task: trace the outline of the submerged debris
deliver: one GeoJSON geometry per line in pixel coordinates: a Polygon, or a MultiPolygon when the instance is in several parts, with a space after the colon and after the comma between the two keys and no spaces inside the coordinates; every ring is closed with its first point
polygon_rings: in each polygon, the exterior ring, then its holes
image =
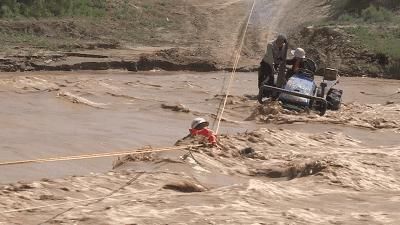
{"type": "Polygon", "coordinates": [[[72,102],[72,103],[83,104],[91,107],[100,109],[104,109],[107,104],[103,103],[97,103],[89,100],[83,97],[75,95],[69,92],[65,92],[63,91],[57,94],[57,96],[62,97],[72,102]]]}
{"type": "Polygon", "coordinates": [[[188,108],[181,104],[175,105],[161,104],[161,107],[164,109],[169,109],[176,112],[181,112],[188,113],[191,111],[188,108]]]}
{"type": "Polygon", "coordinates": [[[206,187],[205,189],[203,186],[196,184],[192,182],[186,181],[182,181],[184,182],[173,183],[164,185],[163,188],[180,192],[188,193],[197,192],[202,192],[206,191],[206,187]]]}

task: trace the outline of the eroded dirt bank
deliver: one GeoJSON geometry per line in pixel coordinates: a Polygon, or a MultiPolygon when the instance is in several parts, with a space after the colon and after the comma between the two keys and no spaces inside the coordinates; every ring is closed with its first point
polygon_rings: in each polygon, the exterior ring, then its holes
{"type": "MultiPolygon", "coordinates": [[[[113,15],[109,19],[105,18],[94,21],[83,19],[38,19],[33,23],[29,20],[0,20],[4,34],[12,36],[11,40],[6,40],[3,46],[4,50],[0,52],[0,71],[8,72],[23,71],[57,71],[90,70],[125,69],[130,71],[158,69],[173,71],[181,70],[202,71],[231,70],[236,51],[239,46],[252,4],[254,0],[174,0],[167,3],[157,0],[147,1],[135,0],[125,4],[129,13],[135,14],[150,13],[149,18],[135,17],[129,18],[125,21],[112,19],[113,15]],[[18,36],[31,37],[30,41],[18,43],[18,36]],[[37,39],[48,44],[47,48],[34,42],[37,39]]],[[[263,0],[257,0],[255,9],[250,21],[243,48],[239,71],[251,71],[255,70],[264,53],[267,42],[278,32],[287,32],[306,22],[317,21],[327,15],[329,7],[316,0],[307,0],[306,4],[290,0],[279,1],[263,0]],[[284,19],[295,12],[303,14],[302,19],[296,18],[290,22],[284,19]]]]}

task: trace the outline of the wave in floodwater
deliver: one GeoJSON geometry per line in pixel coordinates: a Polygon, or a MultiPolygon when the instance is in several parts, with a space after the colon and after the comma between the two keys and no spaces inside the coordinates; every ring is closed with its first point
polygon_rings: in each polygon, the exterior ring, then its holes
{"type": "MultiPolygon", "coordinates": [[[[37,170],[41,178],[53,171],[59,178],[61,173],[69,169],[95,171],[100,167],[106,171],[114,168],[113,172],[45,180],[29,183],[19,183],[0,186],[0,202],[4,203],[1,210],[37,206],[104,196],[123,186],[117,194],[133,194],[120,199],[114,197],[82,207],[77,207],[57,217],[58,222],[72,224],[81,221],[90,224],[125,224],[128,217],[130,223],[147,224],[184,222],[203,224],[230,224],[265,223],[266,214],[270,223],[305,224],[356,223],[381,224],[398,224],[400,220],[398,213],[400,186],[400,151],[398,141],[400,107],[396,98],[373,98],[378,102],[395,101],[387,104],[368,104],[372,96],[357,95],[361,100],[347,101],[339,111],[330,111],[323,117],[313,112],[297,112],[286,110],[277,101],[260,106],[253,94],[255,81],[247,74],[242,74],[240,82],[233,84],[232,95],[228,97],[223,126],[233,128],[229,135],[219,135],[220,148],[194,148],[191,155],[184,151],[158,153],[126,156],[115,160],[73,162],[62,164],[42,164],[23,171],[25,176],[33,176],[37,170]],[[370,145],[364,141],[368,137],[381,139],[382,144],[370,145]],[[315,123],[310,132],[300,129],[315,123]],[[362,135],[353,135],[354,130],[362,135]]],[[[0,80],[3,99],[6,104],[3,123],[4,155],[9,151],[11,159],[22,155],[27,158],[36,158],[38,153],[43,156],[87,154],[92,152],[78,152],[83,148],[109,150],[116,146],[127,147],[140,145],[165,146],[186,135],[191,119],[198,116],[212,118],[224,96],[218,95],[220,88],[212,78],[217,74],[200,74],[165,76],[137,76],[99,75],[91,76],[68,74],[64,76],[27,76],[0,80]],[[28,135],[24,133],[26,129],[36,129],[28,135]],[[45,149],[57,149],[57,152],[45,152],[45,149]],[[27,121],[17,127],[18,121],[27,121]],[[78,103],[72,108],[70,102],[78,103]],[[32,146],[28,152],[25,146],[32,146]],[[13,140],[18,140],[18,144],[13,144],[13,140]],[[74,131],[85,131],[78,134],[74,131]]],[[[59,207],[51,207],[18,214],[9,214],[0,220],[13,225],[17,218],[28,224],[32,223],[39,224],[59,212],[59,207]]],[[[1,175],[9,173],[16,177],[21,176],[21,171],[12,167],[1,175]]],[[[196,143],[202,140],[185,139],[178,141],[177,145],[196,143]]],[[[376,80],[370,85],[363,85],[373,90],[376,80]]],[[[364,81],[360,79],[352,82],[357,85],[364,81]]],[[[370,90],[376,95],[387,94],[376,91],[370,90]]]]}
{"type": "Polygon", "coordinates": [[[279,124],[311,123],[334,124],[365,128],[374,129],[392,129],[400,132],[400,117],[398,116],[400,112],[400,105],[396,104],[383,105],[379,104],[371,104],[349,103],[343,104],[339,111],[328,111],[324,116],[320,116],[315,113],[307,111],[299,112],[288,110],[282,107],[282,105],[278,102],[269,102],[264,105],[253,106],[251,115],[246,119],[250,121],[254,120],[260,122],[279,124]]]}
{"type": "MultiPolygon", "coordinates": [[[[250,220],[262,223],[268,210],[268,221],[278,223],[284,221],[288,223],[305,224],[328,223],[332,220],[353,223],[359,221],[358,216],[362,215],[363,221],[372,224],[380,224],[384,222],[395,225],[399,220],[398,209],[400,186],[399,147],[387,148],[367,148],[359,141],[342,133],[328,132],[317,134],[309,134],[281,129],[260,129],[250,132],[219,136],[220,148],[201,147],[192,149],[191,156],[185,152],[150,153],[124,157],[115,161],[113,172],[82,177],[71,177],[60,179],[0,186],[4,194],[0,196],[3,206],[24,207],[38,206],[43,201],[50,204],[98,197],[112,192],[121,185],[125,187],[107,200],[85,205],[84,210],[79,207],[57,217],[57,222],[70,223],[79,219],[89,223],[98,223],[102,220],[117,224],[139,211],[141,216],[133,218],[136,222],[155,223],[160,220],[171,222],[182,221],[188,216],[193,223],[206,220],[221,224],[231,224],[238,221],[245,223],[250,220]],[[177,217],[176,211],[185,211],[184,215],[177,217]],[[120,194],[131,194],[133,196],[115,197],[120,194]],[[359,208],[366,203],[372,207],[359,208]],[[17,200],[21,206],[12,205],[17,200]],[[154,211],[158,216],[154,218],[154,211]]],[[[48,214],[32,211],[29,215],[30,220],[44,221],[49,218],[48,214]]],[[[202,140],[189,138],[178,142],[177,145],[195,144],[202,140]]],[[[59,209],[55,206],[43,209],[52,214],[59,209]]],[[[13,220],[10,213],[3,218],[13,220]]]]}
{"type": "Polygon", "coordinates": [[[56,95],[59,97],[61,97],[73,103],[79,104],[83,104],[91,107],[101,109],[105,109],[108,104],[103,103],[99,103],[91,101],[86,98],[73,94],[69,92],[60,92],[56,95]]]}

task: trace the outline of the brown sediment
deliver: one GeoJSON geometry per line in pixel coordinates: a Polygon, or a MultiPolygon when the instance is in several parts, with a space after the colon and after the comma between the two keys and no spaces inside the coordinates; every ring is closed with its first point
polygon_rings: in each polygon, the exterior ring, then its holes
{"type": "Polygon", "coordinates": [[[62,97],[73,103],[86,105],[95,108],[102,109],[106,108],[107,104],[103,103],[97,103],[89,100],[83,97],[73,94],[69,92],[59,92],[57,95],[57,96],[62,97]]]}
{"type": "Polygon", "coordinates": [[[306,123],[338,124],[373,129],[400,129],[400,121],[396,114],[400,111],[398,106],[375,104],[366,104],[352,103],[344,104],[339,111],[330,111],[324,116],[319,116],[315,114],[310,114],[306,112],[297,112],[286,110],[277,102],[270,102],[269,104],[257,106],[247,120],[257,120],[268,123],[281,124],[306,123]]]}
{"type": "Polygon", "coordinates": [[[164,185],[163,188],[180,192],[188,193],[199,192],[203,192],[207,190],[203,187],[193,182],[185,181],[178,183],[173,183],[164,185]]]}
{"type": "MultiPolygon", "coordinates": [[[[156,223],[161,219],[166,222],[188,221],[186,215],[201,224],[207,222],[203,218],[218,224],[246,223],[250,220],[262,223],[266,214],[271,222],[304,223],[330,223],[331,219],[356,224],[359,219],[351,215],[368,214],[367,222],[388,221],[396,224],[399,199],[395,198],[400,190],[398,162],[399,158],[398,123],[399,97],[396,93],[400,84],[395,81],[355,78],[343,78],[339,87],[344,89],[344,104],[341,111],[327,113],[325,118],[314,113],[288,111],[275,101],[261,107],[255,98],[257,74],[238,73],[229,95],[218,141],[220,147],[197,147],[187,151],[176,151],[121,157],[112,165],[112,158],[44,164],[29,164],[2,170],[2,181],[13,184],[0,186],[0,200],[3,204],[1,211],[64,203],[73,209],[55,219],[67,224],[82,220],[88,223],[101,224],[103,220],[118,225],[130,217],[134,223],[156,223]],[[124,188],[105,200],[90,204],[75,204],[70,202],[107,195],[123,186],[124,188]],[[206,192],[181,192],[195,189],[191,185],[185,185],[186,181],[206,187],[206,192]],[[386,216],[375,214],[377,208],[386,216]],[[117,198],[118,194],[132,194],[117,198]],[[325,209],[318,211],[315,205],[325,209]],[[371,208],[365,207],[367,201],[371,208]],[[394,104],[385,104],[389,100],[394,104]],[[164,189],[165,185],[173,189],[164,189]]],[[[198,115],[207,118],[212,125],[216,110],[224,96],[220,91],[221,77],[227,73],[171,73],[163,72],[133,73],[120,71],[83,71],[63,73],[3,74],[0,80],[0,96],[3,102],[1,138],[4,160],[27,159],[117,151],[140,148],[149,145],[156,147],[172,145],[174,141],[188,134],[191,120],[198,115]],[[159,104],[174,106],[177,101],[191,110],[188,114],[162,109],[159,104]],[[56,97],[58,92],[65,94],[63,101],[56,97]],[[105,107],[101,111],[92,106],[105,107]],[[80,104],[71,104],[74,99],[80,104]],[[26,129],[32,129],[28,136],[26,129]]],[[[30,223],[38,224],[57,214],[61,206],[50,206],[39,210],[31,210],[5,215],[4,220],[7,224],[30,223]]],[[[203,140],[186,139],[176,143],[181,145],[199,143],[203,140]]]]}
{"type": "Polygon", "coordinates": [[[161,108],[166,109],[173,110],[171,111],[178,112],[189,113],[190,111],[190,109],[189,109],[185,106],[181,104],[175,105],[161,104],[161,108]]]}
{"type": "Polygon", "coordinates": [[[348,217],[360,211],[359,205],[367,202],[373,206],[362,209],[362,214],[374,215],[375,209],[379,208],[380,214],[385,214],[384,218],[378,216],[364,219],[369,222],[380,221],[399,221],[397,206],[400,200],[396,196],[400,190],[399,175],[399,165],[395,163],[400,155],[398,147],[371,148],[340,133],[325,133],[317,135],[281,129],[260,129],[255,131],[221,136],[219,141],[222,148],[198,147],[183,161],[176,163],[181,154],[171,153],[156,153],[150,158],[146,155],[139,155],[123,167],[108,173],[100,173],[82,177],[77,176],[54,180],[43,180],[37,182],[0,186],[0,198],[5,211],[11,208],[20,209],[41,206],[46,203],[47,207],[41,209],[41,214],[34,209],[11,214],[5,213],[3,218],[13,225],[13,214],[20,214],[20,221],[30,221],[41,222],[50,218],[59,208],[61,203],[69,204],[70,210],[57,216],[57,222],[88,221],[97,223],[102,220],[118,223],[140,209],[140,218],[135,214],[135,222],[155,223],[160,219],[171,221],[185,221],[187,216],[202,222],[207,214],[207,220],[224,224],[231,219],[243,222],[243,212],[247,215],[246,220],[250,219],[261,222],[265,211],[260,209],[273,211],[268,220],[278,222],[282,220],[295,223],[315,223],[315,219],[330,217],[351,223],[358,221],[357,217],[348,217]],[[120,190],[103,200],[81,206],[72,202],[105,195],[120,190]],[[312,217],[282,217],[282,214],[308,215],[312,212],[312,217]],[[166,159],[159,163],[154,158],[161,158],[166,159]],[[176,215],[176,211],[184,211],[185,214],[176,215]],[[316,204],[325,210],[316,210],[316,204]],[[256,157],[246,157],[250,154],[256,154],[256,157]],[[155,211],[159,217],[153,217],[155,211]]]}

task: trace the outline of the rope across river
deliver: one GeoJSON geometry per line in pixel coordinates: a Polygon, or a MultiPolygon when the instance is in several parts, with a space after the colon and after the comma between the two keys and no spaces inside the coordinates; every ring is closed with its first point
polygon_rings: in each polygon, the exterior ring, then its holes
{"type": "MultiPolygon", "coordinates": [[[[165,147],[146,149],[134,149],[122,151],[99,153],[88,154],[47,158],[40,158],[36,159],[12,161],[0,162],[0,166],[5,166],[26,164],[33,163],[42,163],[53,162],[68,161],[88,159],[112,157],[140,154],[171,151],[184,150],[190,150],[193,148],[204,146],[205,145],[189,145],[169,147],[165,147]]],[[[223,104],[220,104],[217,115],[217,127],[214,133],[218,134],[230,91],[230,89],[236,73],[248,28],[251,19],[255,8],[256,0],[253,0],[253,2],[242,36],[239,47],[236,51],[235,59],[233,64],[233,68],[229,78],[224,99],[223,104]]],[[[91,198],[80,200],[61,202],[63,203],[45,205],[41,206],[0,211],[1,215],[11,213],[36,210],[53,207],[62,207],[69,204],[76,204],[88,202],[88,204],[97,202],[105,199],[112,198],[125,197],[137,194],[139,192],[115,195],[116,192],[135,181],[139,177],[135,177],[121,187],[102,197],[96,198],[91,198]]],[[[52,217],[41,224],[46,223],[53,220],[57,217],[75,208],[75,205],[67,210],[52,217]]]]}
{"type": "MultiPolygon", "coordinates": [[[[85,159],[104,158],[109,157],[122,156],[134,154],[138,154],[160,152],[189,149],[195,147],[199,147],[202,145],[188,145],[184,146],[180,146],[159,148],[145,150],[141,149],[122,151],[114,152],[98,153],[79,155],[48,158],[42,158],[26,160],[0,162],[0,166],[16,165],[20,164],[37,163],[55,162],[64,161],[81,160],[85,159]]],[[[232,71],[229,79],[223,103],[220,107],[218,111],[217,120],[217,127],[214,133],[218,134],[225,109],[230,92],[230,89],[236,73],[245,39],[250,21],[255,8],[256,0],[253,0],[253,3],[249,13],[245,27],[241,36],[242,37],[240,43],[239,48],[237,49],[232,71]]]]}
{"type": "Polygon", "coordinates": [[[218,110],[219,114],[217,116],[217,123],[216,134],[220,133],[219,132],[220,126],[223,116],[227,102],[230,93],[230,89],[235,76],[241,55],[242,50],[247,32],[249,24],[253,14],[256,2],[256,0],[254,0],[245,26],[240,44],[238,49],[237,49],[235,58],[232,71],[230,75],[230,78],[227,86],[224,100],[222,106],[221,110],[218,110]]]}
{"type": "Polygon", "coordinates": [[[51,162],[64,161],[81,160],[86,159],[101,158],[121,156],[139,154],[159,152],[163,152],[170,151],[190,149],[192,148],[204,146],[202,145],[187,145],[183,146],[179,146],[162,148],[157,148],[146,150],[140,149],[124,151],[114,152],[98,153],[82,155],[69,156],[49,158],[43,158],[28,160],[13,161],[5,162],[0,162],[0,166],[12,165],[32,163],[40,163],[51,162]]]}

